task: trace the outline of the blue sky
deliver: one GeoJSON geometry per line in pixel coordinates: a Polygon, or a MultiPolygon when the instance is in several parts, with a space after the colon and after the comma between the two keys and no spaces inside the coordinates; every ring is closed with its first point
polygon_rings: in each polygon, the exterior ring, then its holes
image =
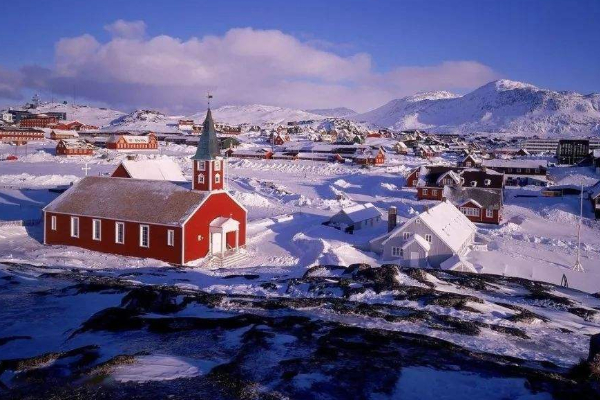
{"type": "MultiPolygon", "coordinates": [[[[3,12],[7,16],[0,25],[0,37],[4,38],[0,61],[0,67],[7,71],[19,71],[23,66],[38,65],[55,72],[55,46],[61,38],[72,38],[87,34],[103,45],[114,38],[105,27],[117,20],[145,22],[145,40],[161,35],[186,41],[193,37],[203,38],[207,35],[222,37],[233,28],[249,27],[256,31],[275,30],[292,37],[312,48],[347,59],[359,53],[370,56],[369,78],[355,80],[350,86],[356,85],[373,87],[374,75],[388,73],[396,68],[435,67],[449,61],[470,61],[487,68],[494,73],[481,74],[481,78],[452,87],[443,80],[440,88],[463,92],[470,90],[488,76],[524,81],[546,88],[584,92],[600,92],[600,0],[574,0],[432,1],[339,1],[215,1],[82,1],[64,0],[52,2],[30,0],[3,4],[3,12]]],[[[105,93],[94,99],[94,89],[82,90],[90,99],[124,105],[137,99],[113,99],[105,93]]],[[[391,90],[362,104],[356,100],[348,105],[369,108],[379,100],[385,101],[396,94],[391,90]]],[[[330,78],[310,76],[284,76],[287,81],[321,82],[330,78]]],[[[398,85],[398,97],[413,89],[419,91],[420,85],[398,85]]],[[[343,77],[335,84],[346,85],[352,78],[343,77]]],[[[46,92],[57,91],[56,85],[46,85],[46,92]]],[[[277,100],[277,96],[269,95],[264,100],[277,100]]],[[[305,97],[300,104],[287,104],[299,106],[310,100],[305,97]]],[[[211,63],[204,54],[201,63],[211,63]]],[[[423,84],[424,91],[434,89],[423,84]]],[[[31,84],[23,83],[24,91],[31,84]]],[[[327,100],[333,102],[344,96],[327,100]]],[[[335,105],[324,102],[316,105],[335,105]]]]}

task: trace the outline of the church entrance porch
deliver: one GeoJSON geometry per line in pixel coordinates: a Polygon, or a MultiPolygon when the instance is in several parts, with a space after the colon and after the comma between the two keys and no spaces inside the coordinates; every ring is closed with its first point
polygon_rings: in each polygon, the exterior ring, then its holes
{"type": "Polygon", "coordinates": [[[209,228],[210,245],[209,250],[211,254],[222,257],[231,250],[237,251],[239,247],[239,222],[231,218],[222,217],[218,217],[211,222],[209,228]]]}

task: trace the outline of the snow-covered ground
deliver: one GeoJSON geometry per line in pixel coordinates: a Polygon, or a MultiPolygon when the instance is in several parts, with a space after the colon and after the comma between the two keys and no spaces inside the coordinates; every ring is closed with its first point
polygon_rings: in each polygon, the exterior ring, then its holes
{"type": "MultiPolygon", "coordinates": [[[[315,264],[334,264],[347,265],[354,262],[378,263],[376,255],[359,250],[362,245],[385,230],[385,224],[350,236],[320,224],[344,206],[370,201],[385,212],[391,206],[397,207],[401,222],[433,203],[415,201],[415,190],[403,188],[406,172],[425,161],[414,157],[389,154],[385,166],[365,169],[351,165],[305,161],[232,159],[229,164],[227,184],[233,195],[249,209],[248,257],[236,267],[246,269],[261,269],[278,268],[281,272],[298,273],[315,264]],[[280,221],[273,218],[282,215],[293,215],[280,221]]],[[[600,292],[600,225],[593,217],[590,202],[584,202],[584,221],[582,229],[581,259],[586,273],[575,273],[570,269],[575,261],[576,234],[579,199],[575,196],[556,198],[541,197],[539,188],[512,189],[508,188],[506,194],[503,223],[498,226],[478,225],[479,233],[490,240],[489,251],[470,253],[468,257],[482,272],[522,277],[559,284],[564,273],[571,286],[588,292],[600,292]]],[[[92,175],[110,173],[126,155],[100,149],[94,157],[68,158],[55,157],[53,153],[54,142],[47,142],[28,146],[28,150],[0,144],[0,153],[8,154],[18,150],[19,160],[1,163],[0,220],[7,220],[30,217],[55,196],[47,188],[71,183],[84,175],[83,167],[88,163],[92,175]]],[[[53,254],[61,254],[61,264],[87,264],[87,258],[111,259],[108,255],[96,256],[75,248],[53,250],[39,244],[40,226],[27,228],[0,227],[0,236],[11,237],[11,242],[0,241],[0,249],[14,259],[48,263],[55,262],[53,254]]],[[[191,176],[190,156],[195,150],[190,146],[169,144],[162,145],[159,154],[144,154],[141,158],[169,158],[178,163],[187,177],[191,176]]],[[[599,177],[589,168],[552,168],[551,174],[559,184],[593,184],[599,177]]],[[[153,261],[145,261],[140,265],[147,265],[153,261]]]]}

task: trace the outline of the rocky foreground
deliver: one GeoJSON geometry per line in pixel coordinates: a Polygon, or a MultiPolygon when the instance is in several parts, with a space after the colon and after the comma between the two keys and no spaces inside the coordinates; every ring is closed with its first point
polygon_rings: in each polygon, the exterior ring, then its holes
{"type": "MultiPolygon", "coordinates": [[[[444,386],[446,398],[518,398],[597,399],[600,395],[600,356],[593,351],[586,361],[591,334],[599,331],[600,299],[579,292],[521,279],[402,268],[390,264],[376,269],[364,264],[347,267],[321,266],[309,269],[302,278],[261,279],[260,274],[224,275],[221,280],[244,283],[266,294],[214,293],[172,285],[147,285],[134,273],[110,276],[74,270],[43,274],[24,280],[26,266],[14,264],[0,269],[0,302],[8,306],[0,315],[6,323],[0,330],[0,397],[8,399],[60,398],[113,399],[152,398],[270,399],[301,398],[337,399],[436,398],[436,387],[444,386]],[[46,323],[56,321],[49,331],[46,323]],[[448,397],[448,391],[455,391],[455,397],[448,397]]],[[[168,276],[174,270],[158,269],[151,273],[168,276]]]]}

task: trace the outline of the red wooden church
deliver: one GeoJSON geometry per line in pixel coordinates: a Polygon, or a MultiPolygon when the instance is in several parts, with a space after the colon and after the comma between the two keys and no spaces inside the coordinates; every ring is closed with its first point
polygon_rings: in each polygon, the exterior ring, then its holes
{"type": "Polygon", "coordinates": [[[247,210],[225,190],[226,162],[220,155],[213,119],[209,108],[203,127],[203,132],[193,159],[194,178],[191,189],[175,182],[113,177],[85,177],[44,208],[44,243],[50,245],[71,245],[102,252],[129,256],[153,258],[176,264],[184,264],[211,255],[222,257],[235,251],[246,243],[246,230],[247,210]]]}

